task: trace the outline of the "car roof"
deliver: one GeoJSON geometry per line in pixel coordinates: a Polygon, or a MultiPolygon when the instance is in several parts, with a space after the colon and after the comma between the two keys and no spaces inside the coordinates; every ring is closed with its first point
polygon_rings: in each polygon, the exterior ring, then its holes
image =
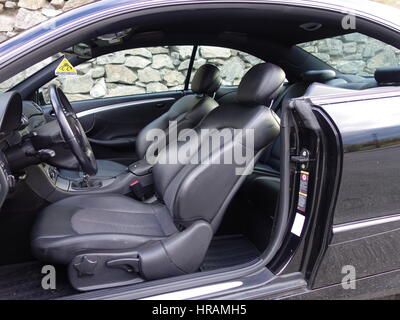
{"type": "Polygon", "coordinates": [[[360,0],[265,0],[235,1],[223,1],[204,0],[200,1],[186,0],[159,0],[155,1],[149,0],[101,0],[69,11],[28,30],[13,38],[0,44],[0,52],[3,52],[22,43],[30,40],[45,33],[50,33],[55,27],[58,28],[74,20],[81,20],[87,16],[101,16],[101,13],[122,11],[125,6],[138,6],[142,3],[147,7],[174,4],[186,4],[195,3],[199,5],[204,5],[208,3],[242,3],[254,3],[273,4],[311,8],[322,8],[328,10],[341,11],[339,12],[354,14],[361,17],[369,17],[369,19],[379,22],[388,26],[396,27],[400,31],[400,9],[395,8],[385,5],[367,0],[362,1],[366,3],[360,6],[360,0]]]}
{"type": "MultiPolygon", "coordinates": [[[[337,21],[331,17],[339,12],[344,14],[356,13],[358,18],[371,19],[384,26],[398,32],[400,28],[399,24],[400,10],[392,8],[369,1],[365,1],[367,5],[361,6],[359,1],[351,0],[280,0],[222,1],[204,0],[200,1],[186,0],[135,0],[102,0],[97,2],[72,10],[45,22],[7,41],[0,45],[0,69],[10,61],[16,59],[18,55],[24,55],[35,47],[54,38],[87,21],[93,21],[127,12],[133,8],[147,9],[160,6],[177,5],[176,10],[184,10],[184,4],[204,7],[223,4],[226,16],[221,15],[213,16],[212,8],[202,16],[198,13],[199,18],[208,19],[208,23],[195,23],[196,15],[192,15],[190,19],[185,22],[185,14],[177,15],[175,24],[169,23],[167,32],[170,32],[176,36],[176,41],[183,43],[188,33],[207,33],[214,36],[220,40],[226,38],[226,43],[233,42],[232,37],[240,38],[240,32],[244,32],[244,36],[255,35],[260,39],[271,42],[276,47],[271,47],[270,51],[276,50],[280,54],[278,46],[286,46],[286,51],[292,44],[354,32],[354,30],[345,30],[338,28],[337,21]],[[321,8],[326,9],[326,17],[323,17],[326,22],[326,27],[315,32],[299,29],[299,24],[312,21],[315,8],[321,8]],[[256,10],[250,12],[246,10],[248,5],[269,4],[268,11],[256,10]],[[292,11],[292,20],[283,20],[282,15],[287,18],[292,11]],[[267,19],[263,19],[261,14],[271,12],[267,19]],[[228,9],[236,5],[236,11],[228,9]],[[252,19],[258,15],[259,19],[252,19]],[[180,38],[177,38],[180,30],[180,38]]],[[[144,27],[143,31],[159,30],[163,32],[163,20],[158,23],[144,27]]],[[[203,38],[205,43],[212,44],[212,40],[203,38]]],[[[116,23],[115,26],[122,29],[123,25],[116,23]]],[[[223,41],[214,45],[223,45],[223,41]]],[[[172,10],[167,14],[175,14],[172,10]]],[[[196,41],[201,42],[200,36],[196,41]]],[[[322,15],[317,17],[322,20],[322,15]]],[[[265,50],[269,50],[268,46],[265,50]]]]}

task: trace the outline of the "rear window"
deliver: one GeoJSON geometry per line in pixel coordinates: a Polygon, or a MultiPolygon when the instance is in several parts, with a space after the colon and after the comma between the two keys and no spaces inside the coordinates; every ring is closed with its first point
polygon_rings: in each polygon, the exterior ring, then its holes
{"type": "Polygon", "coordinates": [[[363,76],[372,76],[377,68],[389,66],[394,67],[400,65],[400,50],[383,42],[359,33],[352,33],[346,35],[314,41],[298,44],[298,46],[326,63],[340,72],[344,74],[349,74],[363,76]]]}

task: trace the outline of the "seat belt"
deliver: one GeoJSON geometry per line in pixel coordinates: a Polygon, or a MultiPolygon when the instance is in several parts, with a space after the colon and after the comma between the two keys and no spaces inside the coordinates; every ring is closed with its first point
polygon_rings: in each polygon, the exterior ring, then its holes
{"type": "MultiPolygon", "coordinates": [[[[285,88],[285,89],[277,98],[273,103],[270,108],[272,111],[276,112],[281,108],[281,104],[286,95],[294,88],[298,85],[300,84],[298,83],[294,83],[285,88]]],[[[263,163],[267,163],[270,157],[274,143],[272,143],[265,151],[259,160],[263,163]]]]}
{"type": "Polygon", "coordinates": [[[270,108],[272,110],[275,112],[277,110],[283,99],[286,95],[287,93],[291,88],[291,87],[295,85],[296,84],[292,84],[285,88],[285,89],[277,98],[273,103],[270,108]]]}

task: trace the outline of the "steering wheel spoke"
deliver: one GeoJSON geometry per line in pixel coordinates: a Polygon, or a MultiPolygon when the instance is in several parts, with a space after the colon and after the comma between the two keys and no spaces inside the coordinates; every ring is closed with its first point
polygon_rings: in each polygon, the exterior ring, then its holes
{"type": "Polygon", "coordinates": [[[84,173],[90,175],[95,175],[97,172],[97,163],[92,149],[85,132],[80,123],[68,99],[65,95],[62,90],[54,85],[49,87],[50,99],[64,139],[77,159],[84,173]]]}

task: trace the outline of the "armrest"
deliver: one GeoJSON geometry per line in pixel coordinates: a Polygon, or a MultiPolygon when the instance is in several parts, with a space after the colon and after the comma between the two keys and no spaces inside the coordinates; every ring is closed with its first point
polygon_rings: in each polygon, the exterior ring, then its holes
{"type": "Polygon", "coordinates": [[[139,176],[143,176],[151,173],[152,171],[153,165],[149,164],[145,159],[138,161],[129,166],[129,171],[133,173],[134,175],[139,176]]]}
{"type": "Polygon", "coordinates": [[[90,138],[88,138],[89,142],[93,144],[102,145],[100,146],[119,148],[134,146],[136,139],[135,137],[126,137],[122,138],[118,138],[107,140],[102,140],[90,138]]]}

